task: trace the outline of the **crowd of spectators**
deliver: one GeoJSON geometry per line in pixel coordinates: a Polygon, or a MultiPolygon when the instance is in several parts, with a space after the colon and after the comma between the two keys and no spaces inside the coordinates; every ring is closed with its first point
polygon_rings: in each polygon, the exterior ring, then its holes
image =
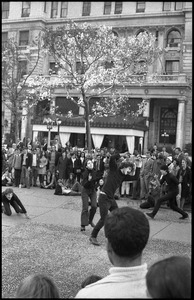
{"type": "MultiPolygon", "coordinates": [[[[109,275],[103,278],[97,275],[90,276],[83,281],[75,298],[105,298],[144,298],[148,297],[157,298],[186,298],[191,296],[191,259],[179,256],[170,258],[154,263],[149,269],[146,263],[142,263],[142,255],[148,241],[150,232],[149,223],[143,212],[129,207],[121,207],[113,210],[107,216],[104,229],[107,242],[107,254],[112,266],[109,271],[109,275]]],[[[115,154],[115,149],[95,149],[91,150],[74,148],[68,142],[64,148],[57,142],[49,147],[46,142],[41,145],[37,138],[34,143],[28,138],[25,144],[18,140],[17,143],[9,143],[6,149],[2,147],[2,185],[26,188],[36,187],[55,190],[55,195],[81,195],[83,175],[87,167],[88,161],[92,161],[97,177],[101,178],[97,187],[97,195],[100,191],[109,173],[109,162],[111,155],[115,154]]],[[[154,206],[157,201],[166,191],[166,185],[158,187],[156,177],[160,178],[162,166],[166,165],[169,172],[176,176],[181,185],[181,199],[177,200],[177,206],[182,205],[182,210],[186,201],[191,201],[192,186],[191,181],[192,160],[177,147],[171,155],[166,151],[165,147],[159,152],[155,146],[143,156],[136,149],[133,154],[127,153],[125,159],[131,162],[132,175],[136,170],[136,160],[141,162],[141,170],[138,180],[122,183],[118,192],[114,194],[115,199],[125,196],[135,199],[144,199],[144,208],[154,206]]],[[[17,292],[17,298],[60,298],[59,292],[55,282],[45,275],[38,274],[27,277],[19,286],[17,292]]]]}
{"type": "MultiPolygon", "coordinates": [[[[19,138],[15,144],[11,140],[6,147],[2,147],[2,185],[7,186],[12,186],[26,188],[39,186],[40,188],[55,189],[55,194],[70,194],[70,190],[80,195],[81,191],[79,184],[81,185],[83,178],[83,174],[86,168],[88,159],[93,161],[94,169],[97,173],[97,177],[102,177],[104,181],[109,171],[109,164],[110,156],[116,152],[114,148],[97,148],[90,151],[86,149],[81,149],[76,146],[74,148],[68,141],[63,148],[57,138],[52,145],[48,147],[46,138],[41,145],[37,137],[33,143],[29,137],[24,144],[19,138]],[[63,189],[60,188],[63,184],[63,189]]],[[[153,183],[155,180],[154,175],[161,177],[160,168],[163,164],[167,164],[170,172],[178,178],[183,186],[182,193],[182,201],[178,204],[182,209],[185,203],[190,202],[192,190],[191,177],[192,161],[186,152],[181,151],[180,147],[176,147],[171,154],[167,152],[165,146],[159,151],[155,145],[142,156],[136,149],[132,154],[128,153],[127,157],[134,166],[133,170],[135,174],[135,159],[141,159],[142,165],[138,180],[133,181],[124,181],[115,194],[115,199],[119,199],[123,197],[130,197],[135,200],[138,199],[149,201],[152,193],[153,195],[153,183]]],[[[160,195],[165,192],[165,183],[160,189],[160,195]]]]}

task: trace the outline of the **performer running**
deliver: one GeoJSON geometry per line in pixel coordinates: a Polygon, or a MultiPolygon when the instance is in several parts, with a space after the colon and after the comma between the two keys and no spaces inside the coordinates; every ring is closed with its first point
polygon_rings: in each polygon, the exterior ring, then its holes
{"type": "MultiPolygon", "coordinates": [[[[153,219],[157,213],[160,207],[162,202],[169,201],[170,208],[175,211],[176,211],[182,215],[183,216],[179,218],[181,219],[185,219],[188,218],[188,214],[178,207],[176,205],[176,196],[178,195],[179,189],[178,184],[179,186],[179,180],[171,173],[169,173],[169,169],[167,165],[162,165],[160,169],[163,176],[162,177],[158,182],[162,185],[166,180],[167,186],[167,194],[166,194],[158,199],[152,212],[150,213],[146,213],[147,215],[153,219]]],[[[156,180],[157,179],[157,175],[155,175],[156,180]]]]}
{"type": "Polygon", "coordinates": [[[118,159],[128,156],[128,152],[115,154],[110,157],[109,166],[109,171],[104,184],[100,193],[98,201],[100,213],[100,219],[94,228],[91,234],[90,242],[95,245],[100,245],[97,239],[97,235],[100,230],[104,225],[105,219],[109,211],[115,210],[118,206],[114,198],[115,191],[116,191],[123,181],[130,181],[137,180],[139,176],[140,172],[140,166],[141,162],[136,160],[136,171],[134,176],[129,175],[132,170],[132,163],[126,159],[122,161],[118,159]]]}

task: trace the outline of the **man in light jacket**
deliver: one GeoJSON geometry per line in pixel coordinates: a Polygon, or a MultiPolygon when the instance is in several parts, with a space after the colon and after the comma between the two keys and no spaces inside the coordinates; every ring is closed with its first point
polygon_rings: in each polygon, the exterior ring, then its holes
{"type": "Polygon", "coordinates": [[[146,289],[146,282],[147,264],[142,262],[142,254],[148,240],[150,231],[149,223],[144,213],[136,209],[127,206],[125,207],[118,208],[112,211],[107,215],[104,227],[105,235],[107,239],[107,251],[108,257],[113,266],[109,271],[109,275],[101,279],[96,282],[86,286],[78,292],[75,298],[102,298],[106,299],[111,298],[140,298],[138,299],[147,298],[146,289]]]}

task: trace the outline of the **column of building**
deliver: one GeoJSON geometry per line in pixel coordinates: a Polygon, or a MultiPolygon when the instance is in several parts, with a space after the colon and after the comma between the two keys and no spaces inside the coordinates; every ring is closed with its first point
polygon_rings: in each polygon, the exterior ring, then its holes
{"type": "Polygon", "coordinates": [[[149,123],[150,109],[150,99],[146,98],[142,99],[145,101],[145,108],[143,114],[144,117],[146,117],[146,125],[148,129],[146,132],[145,130],[144,140],[144,144],[143,151],[144,155],[147,151],[148,149],[149,131],[149,123]]]}
{"type": "Polygon", "coordinates": [[[184,127],[185,109],[185,103],[186,97],[184,96],[178,98],[178,111],[177,120],[176,137],[176,147],[180,147],[182,150],[184,139],[184,127]]]}

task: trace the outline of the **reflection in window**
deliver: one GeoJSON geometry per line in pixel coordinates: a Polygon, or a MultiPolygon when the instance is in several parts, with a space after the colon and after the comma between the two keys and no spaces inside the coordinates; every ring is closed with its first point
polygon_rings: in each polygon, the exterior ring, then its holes
{"type": "Polygon", "coordinates": [[[111,2],[104,2],[104,15],[110,14],[111,12],[111,2]]]}
{"type": "Polygon", "coordinates": [[[166,67],[165,65],[166,74],[169,75],[178,74],[180,71],[180,61],[178,60],[166,60],[166,67]]]}
{"type": "Polygon", "coordinates": [[[22,2],[22,15],[20,16],[25,17],[29,17],[30,13],[30,10],[31,2],[22,2]]]}
{"type": "Polygon", "coordinates": [[[2,32],[2,48],[6,47],[8,40],[8,32],[2,32]]]}
{"type": "Polygon", "coordinates": [[[29,41],[29,31],[21,31],[20,34],[19,45],[21,46],[28,45],[29,41]]]}
{"type": "Polygon", "coordinates": [[[68,2],[61,2],[61,17],[66,17],[67,16],[68,6],[68,2]]]}
{"type": "Polygon", "coordinates": [[[58,13],[58,2],[52,2],[51,7],[51,18],[56,18],[58,13]]]}
{"type": "Polygon", "coordinates": [[[175,2],[175,10],[182,10],[183,8],[183,2],[175,2]]]}
{"type": "Polygon", "coordinates": [[[137,2],[136,7],[136,12],[145,12],[145,2],[137,2]]]}
{"type": "Polygon", "coordinates": [[[9,16],[9,8],[10,2],[2,2],[2,19],[7,19],[9,16]]]}
{"type": "Polygon", "coordinates": [[[82,16],[89,16],[91,12],[91,2],[83,2],[83,5],[82,16]]]}
{"type": "Polygon", "coordinates": [[[120,2],[115,2],[115,14],[121,14],[122,12],[122,4],[124,3],[120,2]]]}
{"type": "Polygon", "coordinates": [[[161,108],[160,128],[160,133],[159,142],[164,144],[166,143],[175,144],[176,140],[176,136],[177,118],[177,110],[172,108],[161,108]]]}
{"type": "Polygon", "coordinates": [[[170,11],[171,9],[171,2],[163,2],[163,11],[170,11]]]}
{"type": "Polygon", "coordinates": [[[170,31],[167,37],[167,46],[170,47],[176,47],[180,46],[181,38],[180,32],[177,30],[174,30],[170,31]]]}

